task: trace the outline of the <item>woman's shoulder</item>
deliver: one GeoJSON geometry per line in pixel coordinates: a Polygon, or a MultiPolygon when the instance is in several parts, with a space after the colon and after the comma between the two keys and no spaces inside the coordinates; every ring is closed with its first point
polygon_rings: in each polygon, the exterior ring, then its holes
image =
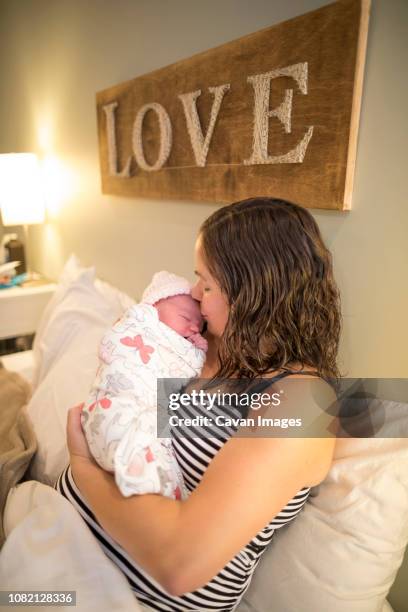
{"type": "MultiPolygon", "coordinates": [[[[314,461],[310,465],[306,486],[311,487],[320,483],[326,476],[332,463],[336,440],[336,429],[337,421],[336,405],[337,397],[331,385],[319,375],[317,368],[309,367],[301,367],[295,363],[291,368],[270,372],[264,375],[262,380],[264,391],[268,392],[268,380],[271,384],[270,389],[279,395],[279,406],[273,405],[265,409],[263,417],[279,418],[281,423],[286,419],[286,423],[296,424],[296,430],[289,427],[281,432],[280,443],[286,444],[290,447],[303,446],[314,456],[314,461]]],[[[266,421],[269,427],[271,421],[266,421]]]]}
{"type": "Polygon", "coordinates": [[[318,396],[323,393],[325,402],[333,402],[337,398],[332,382],[321,375],[316,367],[312,366],[303,366],[299,364],[292,364],[289,366],[281,369],[268,372],[259,377],[265,387],[267,386],[269,380],[271,385],[278,383],[280,387],[288,387],[293,389],[297,389],[300,394],[318,396]]]}
{"type": "Polygon", "coordinates": [[[301,367],[294,363],[294,366],[271,372],[264,375],[261,380],[265,389],[269,386],[279,392],[281,401],[289,408],[294,409],[294,411],[299,404],[303,412],[307,422],[311,422],[312,418],[316,418],[322,412],[331,416],[336,414],[337,397],[335,389],[329,380],[321,376],[317,368],[311,366],[301,367]]]}

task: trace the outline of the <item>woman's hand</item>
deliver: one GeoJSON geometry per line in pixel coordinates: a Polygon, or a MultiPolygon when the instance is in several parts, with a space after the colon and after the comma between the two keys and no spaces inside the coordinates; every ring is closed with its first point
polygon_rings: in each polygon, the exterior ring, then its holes
{"type": "Polygon", "coordinates": [[[71,466],[74,460],[79,458],[83,460],[94,462],[88,446],[87,441],[82,428],[81,421],[81,413],[84,406],[83,403],[73,407],[68,411],[67,424],[67,441],[70,458],[71,466]]]}

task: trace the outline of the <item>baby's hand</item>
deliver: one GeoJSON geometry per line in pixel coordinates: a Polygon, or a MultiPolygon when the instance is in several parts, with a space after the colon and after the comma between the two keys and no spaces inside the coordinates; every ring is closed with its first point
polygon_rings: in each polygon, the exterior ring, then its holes
{"type": "Polygon", "coordinates": [[[199,333],[195,333],[188,337],[187,339],[198,348],[202,350],[207,351],[208,347],[208,343],[206,339],[199,333]]]}

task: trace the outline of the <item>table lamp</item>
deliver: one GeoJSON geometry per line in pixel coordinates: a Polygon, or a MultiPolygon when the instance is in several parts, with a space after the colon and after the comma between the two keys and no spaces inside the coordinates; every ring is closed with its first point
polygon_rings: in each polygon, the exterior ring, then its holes
{"type": "Polygon", "coordinates": [[[45,218],[45,204],[41,186],[39,161],[36,155],[32,153],[12,153],[8,154],[0,154],[0,207],[3,226],[11,226],[24,225],[25,246],[28,244],[28,225],[43,223],[45,218]]]}

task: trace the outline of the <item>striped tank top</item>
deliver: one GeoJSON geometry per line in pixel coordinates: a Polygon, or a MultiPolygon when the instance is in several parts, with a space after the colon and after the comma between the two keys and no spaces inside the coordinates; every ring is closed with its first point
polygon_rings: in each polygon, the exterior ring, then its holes
{"type": "MultiPolygon", "coordinates": [[[[300,512],[310,494],[310,487],[303,487],[270,522],[237,554],[229,561],[225,567],[204,586],[194,591],[178,596],[171,596],[162,588],[160,584],[139,566],[103,529],[77,488],[73,479],[69,465],[63,472],[54,487],[70,501],[80,514],[98,541],[106,554],[119,568],[124,574],[138,601],[148,609],[166,612],[194,611],[199,612],[231,612],[236,609],[250,583],[253,573],[272,538],[275,531],[292,521],[300,512]]],[[[191,493],[197,486],[211,461],[230,437],[225,431],[214,437],[187,437],[172,436],[172,444],[188,490],[191,493]]],[[[292,372],[287,371],[269,380],[268,386],[292,372]]],[[[235,407],[229,407],[231,416],[236,418],[238,411],[235,407]]],[[[227,407],[223,406],[219,413],[225,416],[227,407]]],[[[193,416],[185,406],[185,417],[193,416]]],[[[217,405],[211,411],[217,416],[217,405]]],[[[296,374],[310,374],[305,371],[296,374]]]]}

